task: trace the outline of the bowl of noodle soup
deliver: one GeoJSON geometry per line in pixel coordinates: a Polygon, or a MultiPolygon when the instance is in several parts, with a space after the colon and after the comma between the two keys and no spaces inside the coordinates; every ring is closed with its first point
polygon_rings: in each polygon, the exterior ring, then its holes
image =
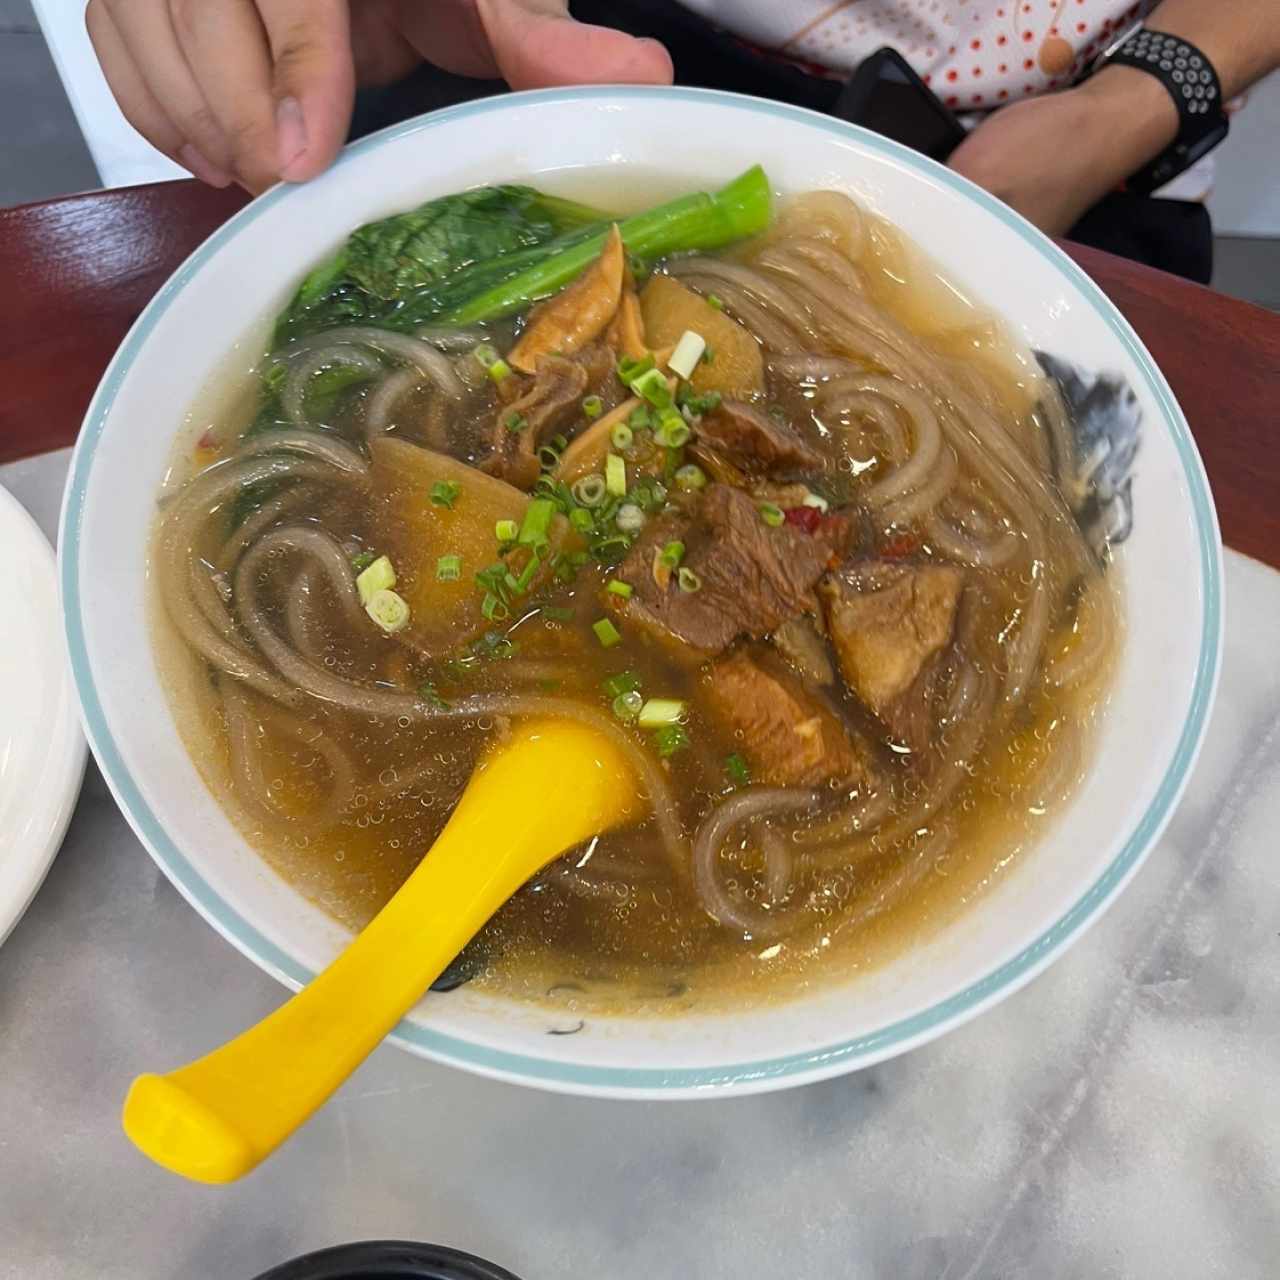
{"type": "Polygon", "coordinates": [[[694,89],[588,88],[511,95],[432,114],[349,146],[331,172],[304,187],[272,189],[221,228],[171,278],[126,337],[90,408],[68,480],[59,556],[68,643],[90,743],[115,797],[150,854],[200,914],[252,960],[291,987],[305,983],[377,909],[431,843],[481,749],[524,715],[563,715],[593,723],[625,744],[646,799],[643,819],[564,858],[513,898],[391,1038],[415,1053],[522,1084],[607,1096],[682,1097],[783,1087],[857,1068],[931,1039],[1023,985],[1084,931],[1133,874],[1173,813],[1203,737],[1219,667],[1221,547],[1210,494],[1184,418],[1148,352],[1096,286],[1052,243],[979,188],[890,141],[800,109],[694,89]],[[501,250],[545,263],[544,241],[575,263],[519,302],[521,274],[470,261],[482,288],[406,279],[429,219],[396,223],[403,210],[455,213],[517,234],[501,250]],[[593,289],[613,289],[608,315],[594,313],[593,289]]]}

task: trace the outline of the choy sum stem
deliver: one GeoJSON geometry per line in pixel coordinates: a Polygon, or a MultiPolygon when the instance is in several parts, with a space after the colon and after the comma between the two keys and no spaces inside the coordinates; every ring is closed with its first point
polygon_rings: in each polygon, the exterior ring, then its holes
{"type": "MultiPolygon", "coordinates": [[[[619,228],[627,250],[640,258],[653,259],[675,252],[714,249],[764,230],[770,217],[771,193],[763,168],[757,164],[714,194],[695,192],[620,221],[619,228]]],[[[518,274],[444,313],[443,322],[464,325],[504,317],[570,283],[600,253],[607,232],[602,231],[526,268],[518,274]]]]}

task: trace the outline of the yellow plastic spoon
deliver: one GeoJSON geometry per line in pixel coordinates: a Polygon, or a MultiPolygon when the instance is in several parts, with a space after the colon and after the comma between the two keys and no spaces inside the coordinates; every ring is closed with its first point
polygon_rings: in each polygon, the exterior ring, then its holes
{"type": "Polygon", "coordinates": [[[573,721],[541,721],[518,727],[510,741],[482,760],[439,839],[406,882],[351,945],[308,985],[261,1022],[199,1060],[165,1075],[146,1074],[134,1080],[124,1105],[123,1126],[131,1141],[158,1164],[189,1179],[210,1183],[228,1183],[252,1169],[311,1116],[389,1032],[486,921],[530,877],[571,846],[640,814],[634,777],[616,746],[598,731],[573,721]]]}

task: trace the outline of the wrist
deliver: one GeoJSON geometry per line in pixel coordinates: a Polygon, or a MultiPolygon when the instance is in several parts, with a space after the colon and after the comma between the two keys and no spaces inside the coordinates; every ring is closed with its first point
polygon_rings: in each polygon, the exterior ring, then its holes
{"type": "Polygon", "coordinates": [[[1095,142],[1097,156],[1110,181],[1119,182],[1136,172],[1174,142],[1179,130],[1179,113],[1165,87],[1153,76],[1130,67],[1113,65],[1106,67],[1068,92],[1080,95],[1089,131],[1095,142]]]}

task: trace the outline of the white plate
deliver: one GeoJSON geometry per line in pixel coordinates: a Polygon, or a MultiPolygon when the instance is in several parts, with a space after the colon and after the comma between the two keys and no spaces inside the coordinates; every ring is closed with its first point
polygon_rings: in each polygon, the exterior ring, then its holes
{"type": "Polygon", "coordinates": [[[65,658],[53,550],[33,519],[9,492],[0,486],[0,722],[0,943],[17,923],[42,882],[57,851],[76,802],[86,758],[86,746],[78,724],[75,697],[65,658]]]}
{"type": "Polygon", "coordinates": [[[421,118],[352,145],[329,173],[305,186],[273,189],[227,223],[178,270],[139,319],[104,378],[77,445],[63,511],[61,569],[70,655],[94,752],[121,807],[166,874],[210,923],[259,964],[291,986],[304,982],[346,942],[346,932],[266,867],[208,794],[180,741],[152,659],[146,616],[145,548],[157,494],[184,410],[240,340],[237,358],[247,367],[268,317],[286,302],[304,272],[361,222],[477,183],[523,177],[562,187],[584,171],[663,172],[671,185],[691,190],[716,186],[760,160],[778,189],[839,188],[900,225],[966,293],[990,305],[1024,343],[1128,389],[1143,435],[1133,482],[1134,531],[1120,551],[1128,597],[1126,647],[1088,778],[1039,846],[957,921],[873,974],[843,982],[834,973],[789,1003],[674,1018],[592,1016],[579,1035],[550,1035],[554,1014],[468,988],[426,1000],[395,1030],[393,1041],[425,1055],[518,1082],[582,1093],[674,1097],[774,1088],[838,1073],[903,1051],[967,1019],[1028,981],[1085,929],[1133,874],[1167,823],[1197,755],[1216,683],[1222,622],[1220,545],[1212,503],[1191,435],[1163,377],[1126,322],[1089,279],[1049,240],[991,196],[939,165],[872,133],[796,108],[702,90],[593,87],[492,98],[421,118]]]}

